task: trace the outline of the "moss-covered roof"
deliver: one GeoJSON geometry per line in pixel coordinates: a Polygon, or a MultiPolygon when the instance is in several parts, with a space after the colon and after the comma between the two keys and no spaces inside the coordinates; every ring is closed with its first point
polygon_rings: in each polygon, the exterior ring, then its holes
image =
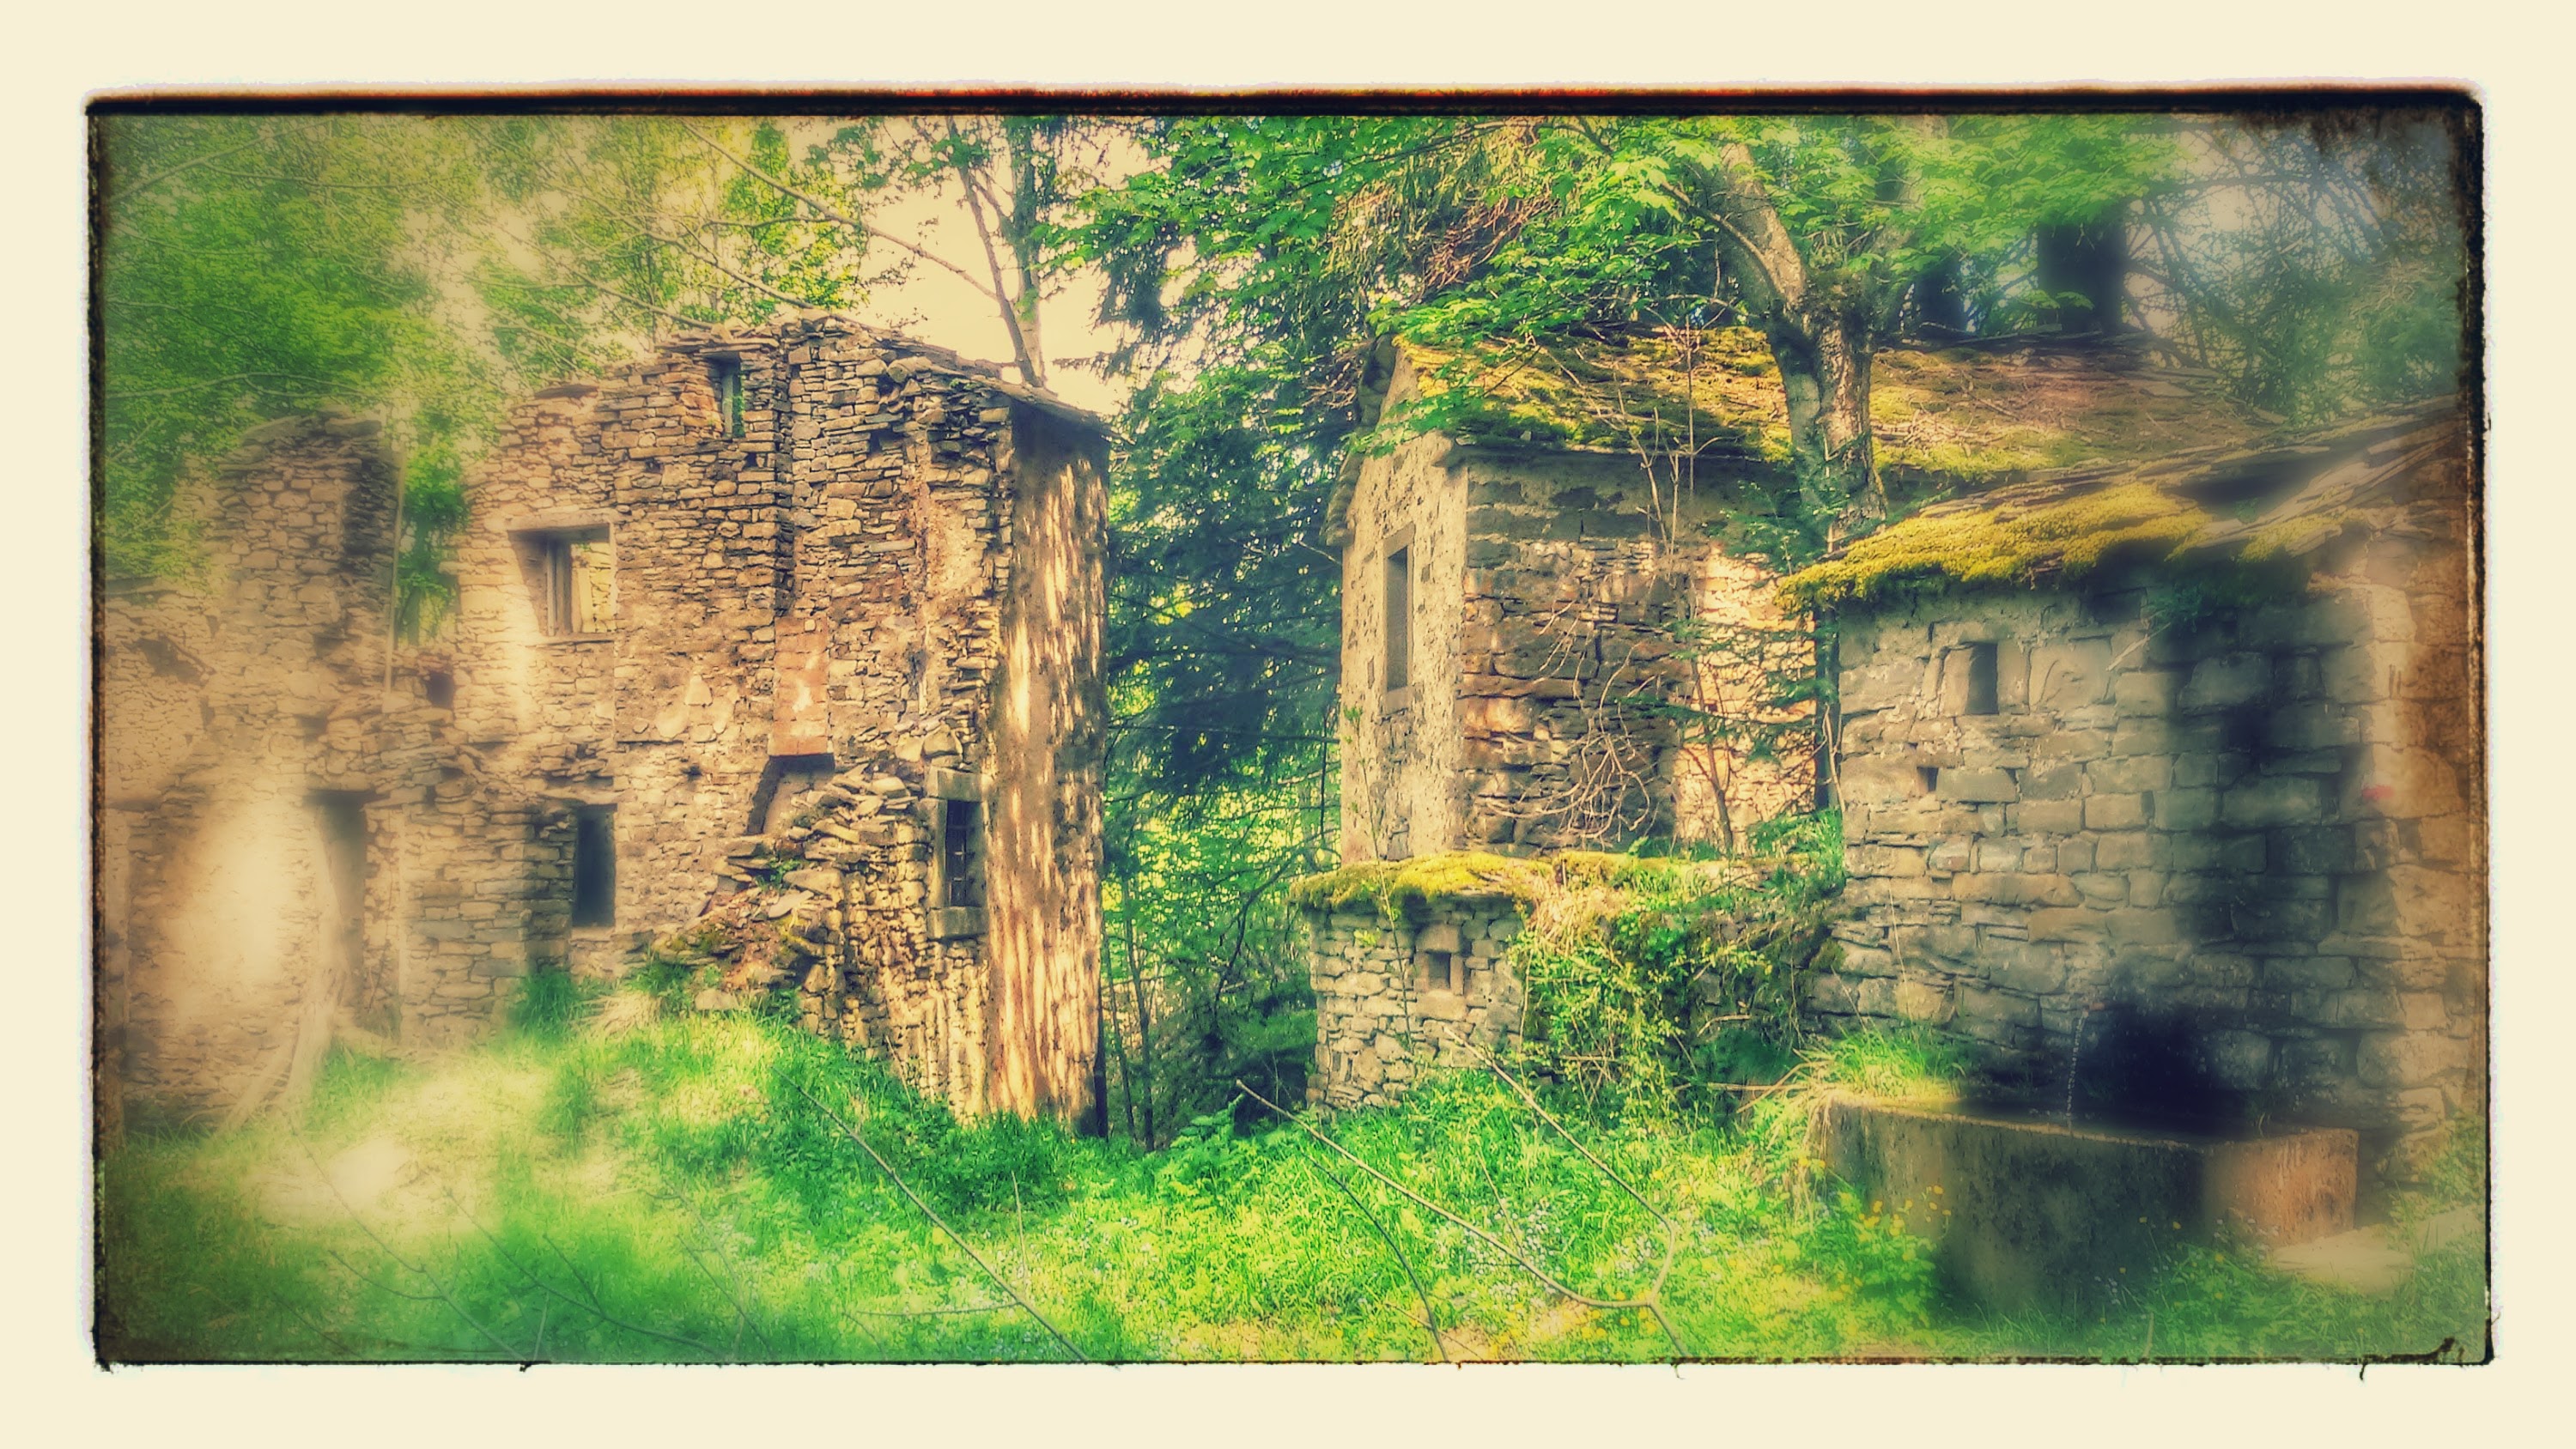
{"type": "Polygon", "coordinates": [[[1527,907],[1550,893],[1588,886],[1638,886],[1671,891],[1687,876],[1704,876],[1704,887],[1730,882],[1745,871],[1741,863],[1701,862],[1586,851],[1567,851],[1543,857],[1511,858],[1482,852],[1454,851],[1400,859],[1360,862],[1293,881],[1287,889],[1291,904],[1322,911],[1366,902],[1391,920],[1415,905],[1433,907],[1452,901],[1509,899],[1527,907]]]}
{"type": "MultiPolygon", "coordinates": [[[[2093,339],[2026,338],[1934,348],[1891,347],[1878,352],[1872,374],[1872,418],[1880,467],[1896,482],[1993,483],[2092,461],[2141,461],[2186,447],[2247,442],[2265,426],[2228,401],[2205,374],[2154,367],[2138,347],[2093,339]]],[[[1789,456],[1786,399],[1767,343],[1750,328],[1703,330],[1651,329],[1489,352],[1463,364],[1456,353],[1405,343],[1417,395],[1431,400],[1465,384],[1470,395],[1442,420],[1464,441],[1548,443],[1570,448],[1630,451],[1642,441],[1658,449],[1688,446],[1784,464],[1789,456]]]]}
{"type": "Polygon", "coordinates": [[[1782,582],[1782,600],[1789,607],[1827,607],[1953,587],[2037,585],[2073,581],[2114,562],[2258,564],[2300,558],[2351,528],[2378,526],[2409,499],[2400,485],[2422,465],[2461,448],[2456,400],[2445,397],[2412,409],[2306,433],[2285,433],[2254,447],[2223,445],[2183,449],[2144,463],[2093,465],[1949,499],[1855,542],[1782,582]]]}

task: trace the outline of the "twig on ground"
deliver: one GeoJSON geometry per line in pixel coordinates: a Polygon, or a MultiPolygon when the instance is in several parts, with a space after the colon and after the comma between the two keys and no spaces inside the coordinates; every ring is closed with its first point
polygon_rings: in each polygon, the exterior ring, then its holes
{"type": "Polygon", "coordinates": [[[1430,1296],[1409,1259],[1390,1232],[1343,1178],[1302,1158],[1300,1163],[1338,1188],[1393,1253],[1424,1308],[1426,1327],[1439,1360],[1445,1364],[1449,1361],[1430,1296]]]}
{"type": "Polygon", "coordinates": [[[1645,1198],[1641,1192],[1594,1154],[1539,1102],[1535,1096],[1505,1069],[1490,1051],[1478,1046],[1476,1051],[1491,1071],[1508,1085],[1539,1117],[1588,1162],[1654,1216],[1669,1232],[1673,1226],[1670,1218],[1645,1198]]]}
{"type": "Polygon", "coordinates": [[[775,1345],[753,1317],[749,1305],[752,1290],[733,1263],[713,1225],[691,1197],[684,1192],[667,1186],[655,1196],[678,1200],[690,1209],[705,1239],[726,1269],[726,1279],[718,1279],[696,1252],[684,1246],[683,1250],[737,1310],[738,1315],[735,1344],[737,1358],[741,1335],[746,1328],[774,1353],[775,1345]]]}
{"type": "Polygon", "coordinates": [[[724,1358],[721,1351],[698,1340],[621,1320],[609,1312],[566,1253],[544,1234],[540,1237],[562,1262],[589,1302],[575,1299],[541,1277],[511,1254],[501,1240],[465,1207],[443,1181],[439,1188],[459,1214],[487,1240],[496,1254],[532,1286],[551,1297],[590,1314],[613,1328],[697,1349],[712,1359],[724,1358]]]}
{"type": "MultiPolygon", "coordinates": [[[[1639,1311],[1648,1314],[1671,1342],[1677,1357],[1687,1357],[1689,1352],[1651,1292],[1646,1298],[1619,1300],[1587,1295],[1567,1285],[1492,1234],[1430,1200],[1362,1159],[1303,1120],[1292,1116],[1238,1080],[1235,1084],[1256,1102],[1292,1122],[1312,1138],[1421,1207],[1450,1222],[1501,1252],[1550,1290],[1584,1306],[1605,1310],[1639,1311]]],[[[1658,1292],[1672,1264],[1673,1244],[1668,1236],[1666,1258],[1654,1284],[1658,1292]]]]}
{"type": "MultiPolygon", "coordinates": [[[[441,1281],[424,1266],[411,1263],[395,1252],[344,1196],[301,1131],[289,1123],[289,1130],[327,1187],[349,1217],[387,1258],[430,1284],[437,1300],[443,1303],[461,1320],[473,1328],[503,1353],[516,1359],[522,1355],[464,1309],[441,1281]]],[[[342,1265],[356,1275],[356,1270],[343,1259],[342,1265]]],[[[413,1297],[388,1287],[385,1291],[396,1292],[398,1296],[413,1297]]]]}
{"type": "Polygon", "coordinates": [[[923,1214],[1078,1362],[1090,1360],[1018,1291],[1016,1287],[973,1248],[961,1234],[942,1219],[889,1162],[858,1131],[834,1113],[800,1082],[795,1086],[816,1110],[860,1147],[898,1189],[923,1214]]]}
{"type": "MultiPolygon", "coordinates": [[[[713,1346],[692,1338],[621,1320],[608,1312],[596,1290],[583,1278],[571,1258],[547,1235],[540,1234],[541,1240],[563,1263],[575,1283],[590,1302],[581,1305],[606,1323],[626,1331],[694,1348],[715,1360],[724,1355],[713,1346]]],[[[541,1280],[534,1280],[550,1291],[555,1291],[541,1280]]]]}

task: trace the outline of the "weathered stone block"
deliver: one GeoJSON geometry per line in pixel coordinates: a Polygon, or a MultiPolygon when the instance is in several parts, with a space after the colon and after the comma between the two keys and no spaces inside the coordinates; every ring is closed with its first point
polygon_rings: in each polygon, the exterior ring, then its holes
{"type": "Polygon", "coordinates": [[[2027,833],[2061,835],[2070,834],[2083,827],[2085,808],[2082,800],[2069,798],[2053,800],[2023,800],[2016,807],[2012,817],[2014,828],[2027,833]]]}
{"type": "Polygon", "coordinates": [[[2044,709],[2060,710],[2103,702],[2108,696],[2108,677],[2111,652],[2108,640],[2088,639],[2040,645],[2031,649],[2029,670],[2032,703],[2044,709]]]}
{"type": "Polygon", "coordinates": [[[1960,769],[1942,771],[1938,790],[1943,798],[1970,804],[2014,801],[2019,798],[2018,784],[2008,771],[1993,769],[1981,770],[1960,769]]]}
{"type": "Polygon", "coordinates": [[[2158,829],[2169,831],[2203,831],[2217,822],[2220,796],[2217,791],[2205,789],[2170,789],[2159,791],[2155,797],[2155,823],[2158,829]]]}
{"type": "Polygon", "coordinates": [[[2233,708],[2264,696],[2270,682],[2270,665],[2263,655],[2251,653],[2232,653],[2203,661],[2193,668],[2177,699],[2178,708],[2187,714],[2233,708]]]}
{"type": "Polygon", "coordinates": [[[2162,717],[2172,712],[2180,689],[2180,676],[2169,672],[2132,669],[2121,673],[2114,682],[2114,703],[2120,715],[2162,717]]]}
{"type": "Polygon", "coordinates": [[[2226,790],[2220,815],[2226,824],[2244,829],[2313,824],[2321,817],[2325,806],[2323,789],[2316,779],[2297,776],[2260,776],[2226,790]]]}
{"type": "Polygon", "coordinates": [[[2278,1244],[2309,1241],[2349,1229],[2357,1176],[2357,1137],[2349,1131],[2319,1131],[2239,1142],[1913,1109],[1834,1097],[1821,1113],[1822,1154],[1836,1174],[1862,1186],[1878,1209],[1897,1208],[1905,1229],[1929,1240],[1943,1276],[1956,1290],[2001,1311],[2086,1311],[2149,1272],[2183,1241],[2213,1241],[2223,1230],[2278,1244]],[[1897,1205],[1924,1204],[1910,1215],[1897,1205]]]}
{"type": "Polygon", "coordinates": [[[2085,797],[2083,801],[2084,824],[2087,829],[2102,831],[2128,830],[2143,826],[2147,818],[2146,798],[2141,794],[2098,794],[2085,797]]]}

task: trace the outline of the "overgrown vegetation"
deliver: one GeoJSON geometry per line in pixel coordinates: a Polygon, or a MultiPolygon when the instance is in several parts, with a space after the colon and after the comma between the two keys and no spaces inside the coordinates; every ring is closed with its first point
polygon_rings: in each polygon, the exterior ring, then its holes
{"type": "Polygon", "coordinates": [[[1744,854],[1707,862],[1645,859],[1579,873],[1540,899],[1508,952],[1510,964],[1527,986],[1529,1006],[1522,1057],[1533,1070],[1582,1092],[1588,1106],[1659,1116],[1691,1104],[1725,1114],[1733,1104],[1732,1088],[1776,1080],[1790,1065],[1800,1038],[1798,1011],[1810,970],[1828,950],[1826,909],[1844,881],[1840,816],[1830,813],[1772,821],[1754,830],[1744,854]]]}
{"type": "MultiPolygon", "coordinates": [[[[269,1121],[224,1137],[139,1137],[103,1164],[102,1350],[115,1359],[866,1360],[1670,1358],[1769,1359],[1848,1357],[2354,1357],[2481,1342],[2483,1261],[2474,1240],[2429,1254],[2408,1286],[2384,1300],[2287,1281],[2244,1255],[2201,1250],[2095,1323],[1982,1317],[1945,1301],[1919,1246],[1882,1215],[1809,1175],[1802,1081],[1936,1085],[1943,1059],[1905,1038],[1855,1037],[1813,1057],[1796,1080],[1738,1113],[1592,1114],[1580,1093],[1481,1072],[1442,1075],[1396,1110],[1239,1130],[1227,1112],[1202,1113],[1158,1152],[1004,1119],[963,1127],[868,1064],[784,1026],[735,1017],[659,1017],[605,1030],[599,1002],[585,1002],[579,1025],[527,1029],[427,1068],[344,1054],[333,1059],[301,1128],[269,1121]],[[1530,1268],[1575,1294],[1608,1302],[1652,1298],[1659,1312],[1583,1307],[1530,1268]],[[845,1124],[882,1156],[902,1186],[844,1132],[845,1124]]],[[[2440,1191],[2473,1201],[2483,1174],[2462,1158],[2440,1191]]]]}

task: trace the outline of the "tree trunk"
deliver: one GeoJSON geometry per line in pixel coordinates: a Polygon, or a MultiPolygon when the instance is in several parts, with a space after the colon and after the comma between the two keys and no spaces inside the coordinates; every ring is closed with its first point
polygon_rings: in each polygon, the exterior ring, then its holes
{"type": "Polygon", "coordinates": [[[1870,372],[1881,307],[1891,302],[1860,278],[1811,272],[1763,188],[1750,151],[1738,142],[1721,148],[1719,165],[1690,172],[1704,211],[1717,224],[1719,255],[1749,318],[1766,333],[1787,393],[1793,465],[1808,508],[1838,515],[1856,506],[1871,517],[1884,516],[1888,508],[1875,467],[1869,411],[1870,372]]]}
{"type": "Polygon", "coordinates": [[[1004,237],[1013,259],[1016,287],[1009,304],[1013,308],[1032,366],[1032,383],[1045,384],[1046,358],[1041,321],[1040,257],[1037,237],[1041,200],[1032,139],[1014,136],[1007,141],[1012,181],[1011,205],[1004,237]]]}
{"type": "Polygon", "coordinates": [[[1836,312],[1806,325],[1787,317],[1768,318],[1765,329],[1786,392],[1793,463],[1801,493],[1811,508],[1838,514],[1854,507],[1868,517],[1885,517],[1889,504],[1876,468],[1870,414],[1870,379],[1874,348],[1866,319],[1836,312]]]}

